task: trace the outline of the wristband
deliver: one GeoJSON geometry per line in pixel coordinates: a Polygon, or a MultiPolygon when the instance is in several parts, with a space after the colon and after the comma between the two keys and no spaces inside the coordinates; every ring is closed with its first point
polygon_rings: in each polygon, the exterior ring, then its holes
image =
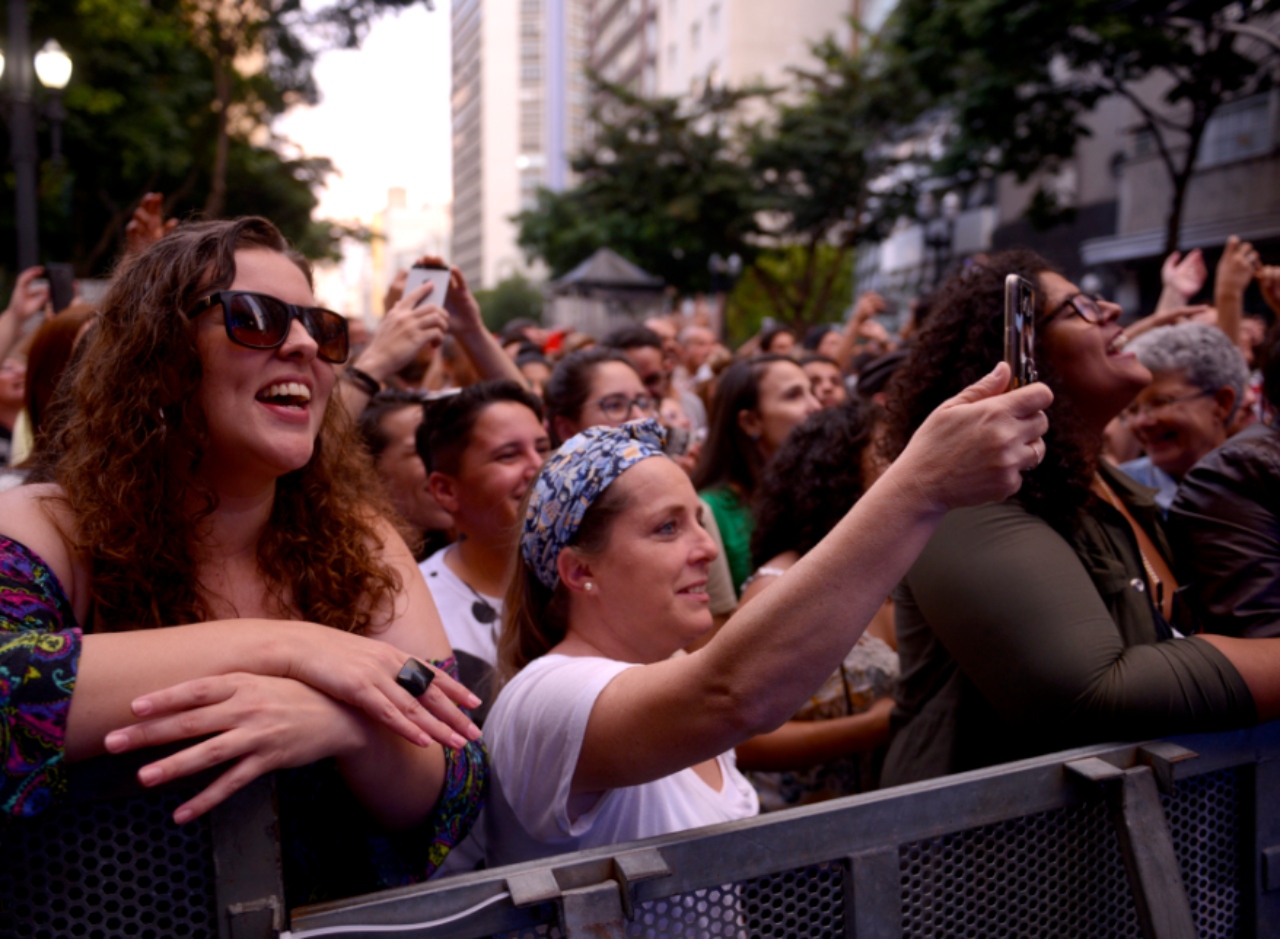
{"type": "Polygon", "coordinates": [[[369,374],[352,365],[347,367],[344,374],[345,378],[362,391],[371,397],[377,394],[381,389],[381,384],[369,374]]]}

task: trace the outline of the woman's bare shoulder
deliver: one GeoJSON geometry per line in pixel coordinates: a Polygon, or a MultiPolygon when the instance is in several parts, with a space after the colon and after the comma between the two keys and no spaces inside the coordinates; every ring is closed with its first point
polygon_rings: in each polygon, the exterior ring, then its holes
{"type": "Polygon", "coordinates": [[[33,484],[21,486],[0,493],[0,535],[20,543],[41,558],[57,576],[68,596],[74,597],[76,584],[85,567],[73,546],[74,521],[71,509],[65,499],[63,490],[55,484],[33,484]]]}

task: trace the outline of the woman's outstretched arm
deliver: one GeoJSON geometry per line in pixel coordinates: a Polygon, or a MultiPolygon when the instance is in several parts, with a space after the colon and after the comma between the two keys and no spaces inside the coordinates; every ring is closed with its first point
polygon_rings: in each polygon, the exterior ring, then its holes
{"type": "Polygon", "coordinates": [[[835,668],[916,558],[950,507],[1002,500],[1019,489],[1022,472],[1039,462],[1052,394],[1043,384],[1004,393],[1010,373],[1003,363],[989,375],[937,409],[921,427],[906,450],[823,541],[798,562],[780,583],[738,611],[706,647],[688,656],[622,672],[601,693],[591,713],[572,788],[579,794],[651,781],[713,757],[748,738],[780,726],[835,668]]]}

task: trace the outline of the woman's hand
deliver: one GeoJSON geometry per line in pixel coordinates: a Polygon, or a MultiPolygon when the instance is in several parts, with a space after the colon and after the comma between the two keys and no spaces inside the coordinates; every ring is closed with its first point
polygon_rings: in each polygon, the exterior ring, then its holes
{"type": "MultiPolygon", "coordinates": [[[[462,273],[457,267],[450,267],[450,280],[446,298],[439,299],[448,315],[448,331],[461,338],[477,331],[485,329],[479,304],[470,290],[462,273]]],[[[427,255],[421,258],[418,263],[430,266],[441,267],[446,265],[441,257],[427,255]]]]}
{"type": "Polygon", "coordinates": [[[1008,365],[1001,361],[992,372],[939,406],[924,422],[891,470],[903,486],[918,488],[926,506],[941,512],[954,508],[1004,500],[1019,490],[1023,473],[1036,467],[1046,454],[1042,437],[1049,425],[1045,412],[1054,399],[1049,387],[1039,382],[1005,393],[1011,376],[1008,365]]]}
{"type": "Polygon", "coordinates": [[[116,754],[201,737],[209,738],[138,770],[138,779],[146,787],[156,786],[234,761],[214,782],[175,811],[173,820],[180,825],[202,815],[256,778],[273,770],[305,765],[324,758],[356,751],[367,741],[367,731],[359,714],[317,690],[296,680],[243,673],[233,673],[186,682],[146,696],[145,721],[109,733],[104,740],[108,751],[116,754]]]}
{"type": "Polygon", "coordinates": [[[445,310],[433,303],[425,303],[434,288],[430,283],[425,283],[417,289],[400,297],[397,303],[389,309],[378,326],[369,344],[355,364],[360,369],[379,381],[384,381],[412,361],[422,348],[427,347],[434,349],[440,346],[449,323],[445,310]]]}
{"type": "Polygon", "coordinates": [[[1179,306],[1184,306],[1202,289],[1207,278],[1207,269],[1200,248],[1189,251],[1185,256],[1175,251],[1166,258],[1162,265],[1161,272],[1162,286],[1164,290],[1169,292],[1171,301],[1176,298],[1179,306]]]}
{"type": "Polygon", "coordinates": [[[44,267],[36,266],[24,270],[17,276],[12,294],[4,315],[10,317],[18,324],[23,324],[33,316],[46,311],[50,298],[50,289],[47,284],[38,285],[33,282],[44,273],[44,267]]]}
{"type": "MultiPolygon", "coordinates": [[[[268,634],[259,643],[260,660],[247,669],[261,674],[295,679],[359,710],[411,742],[425,747],[434,740],[457,750],[481,736],[480,730],[458,707],[476,708],[480,699],[453,678],[428,664],[435,677],[428,691],[417,700],[394,681],[410,654],[381,639],[368,638],[321,625],[292,621],[273,621],[268,634]]],[[[149,719],[153,712],[152,693],[134,698],[131,711],[139,718],[149,719]]]]}

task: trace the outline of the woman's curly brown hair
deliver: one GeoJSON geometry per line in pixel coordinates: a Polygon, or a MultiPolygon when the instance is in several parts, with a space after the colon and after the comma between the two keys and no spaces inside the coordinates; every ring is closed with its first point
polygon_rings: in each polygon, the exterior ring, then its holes
{"type": "MultiPolygon", "coordinates": [[[[194,551],[199,523],[217,509],[218,497],[197,473],[208,443],[206,419],[196,399],[203,371],[186,311],[215,290],[229,288],[235,277],[235,251],[260,248],[286,254],[310,278],[310,271],[271,223],[258,217],[183,225],[120,270],[102,307],[97,331],[69,390],[69,405],[49,447],[52,477],[61,487],[76,523],[74,546],[91,561],[95,630],[112,631],[182,624],[211,619],[210,604],[198,589],[194,551]]],[[[281,618],[297,617],[354,632],[367,632],[377,609],[387,607],[402,584],[394,571],[376,555],[381,543],[375,520],[384,512],[370,465],[342,405],[331,398],[310,462],[278,480],[271,517],[258,546],[258,566],[281,618]]]]}
{"type": "MultiPolygon", "coordinates": [[[[992,255],[959,271],[930,296],[932,314],[889,386],[887,408],[889,419],[885,455],[892,459],[902,452],[913,434],[936,407],[988,373],[1003,358],[1004,286],[1006,275],[1017,274],[1035,283],[1041,273],[1058,272],[1048,260],[1029,250],[1011,250],[992,255]]],[[[1041,332],[1036,335],[1036,366],[1041,379],[1056,393],[1048,414],[1050,425],[1045,435],[1046,455],[1040,466],[1027,474],[1018,498],[1032,512],[1066,535],[1074,526],[1078,510],[1090,500],[1090,484],[1096,470],[1101,443],[1084,429],[1062,385],[1042,355],[1041,332]]]]}

